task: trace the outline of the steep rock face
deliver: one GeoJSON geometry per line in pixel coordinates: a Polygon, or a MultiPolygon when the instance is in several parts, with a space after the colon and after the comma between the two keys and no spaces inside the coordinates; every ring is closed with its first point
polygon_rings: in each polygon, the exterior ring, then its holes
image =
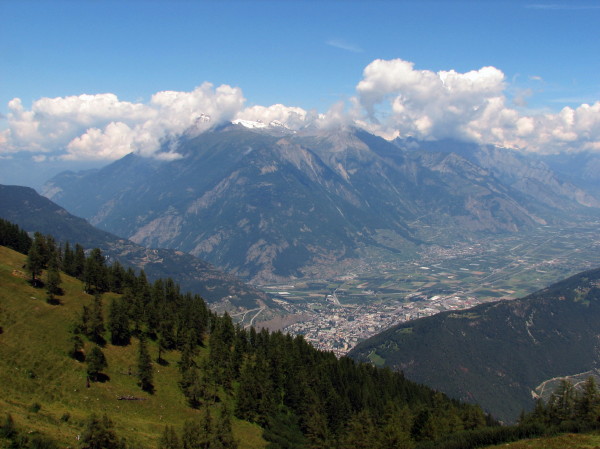
{"type": "Polygon", "coordinates": [[[458,154],[404,149],[393,143],[356,129],[308,130],[296,133],[245,128],[239,124],[226,127],[177,142],[180,159],[160,162],[130,155],[98,171],[81,176],[70,174],[56,177],[48,185],[48,194],[67,209],[79,211],[95,225],[147,246],[172,248],[191,253],[240,276],[257,281],[268,281],[302,277],[309,269],[359,257],[361,248],[374,245],[396,252],[405,251],[425,243],[445,243],[432,238],[469,238],[474,233],[513,232],[546,223],[557,211],[544,202],[525,196],[517,189],[500,181],[490,170],[458,154]],[[395,236],[393,245],[382,234],[395,236]]]}
{"type": "Polygon", "coordinates": [[[533,406],[534,389],[545,380],[561,376],[569,376],[596,369],[600,363],[600,331],[597,324],[600,317],[600,270],[593,270],[572,277],[522,299],[484,304],[467,310],[442,313],[434,316],[403,323],[359,344],[348,355],[360,361],[377,360],[394,369],[402,370],[408,378],[429,385],[454,397],[477,403],[497,417],[506,421],[515,421],[520,412],[533,406]]]}

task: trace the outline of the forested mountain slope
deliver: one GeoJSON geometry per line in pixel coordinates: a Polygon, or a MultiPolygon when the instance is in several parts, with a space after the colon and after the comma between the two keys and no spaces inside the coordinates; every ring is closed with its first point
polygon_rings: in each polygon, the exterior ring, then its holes
{"type": "Polygon", "coordinates": [[[495,416],[507,421],[514,421],[523,409],[531,409],[534,403],[532,395],[534,388],[547,379],[595,371],[600,365],[600,273],[600,269],[582,273],[521,299],[484,304],[467,310],[448,312],[400,324],[359,344],[348,355],[359,361],[372,361],[379,365],[403,371],[407,378],[427,384],[456,398],[477,403],[495,416]]]}
{"type": "MultiPolygon", "coordinates": [[[[413,447],[416,442],[434,441],[460,430],[484,428],[487,422],[479,407],[461,404],[388,370],[383,370],[315,350],[300,337],[235,327],[229,317],[213,315],[199,297],[181,293],[171,280],[149,283],[143,278],[105,266],[92,252],[84,265],[83,282],[61,272],[60,292],[52,302],[46,301],[44,288],[32,288],[28,271],[32,255],[42,248],[52,248],[52,242],[37,236],[27,257],[0,246],[0,330],[0,408],[25,435],[40,432],[63,445],[77,445],[78,434],[85,437],[89,414],[107,414],[114,424],[116,434],[126,437],[129,447],[158,447],[160,438],[181,438],[189,444],[199,444],[203,438],[210,438],[210,447],[261,448],[269,441],[272,448],[395,446],[413,447]],[[121,288],[123,293],[106,290],[121,288]]],[[[52,261],[60,252],[70,261],[69,251],[50,251],[52,261]]],[[[47,283],[47,269],[37,277],[47,283]]]]}

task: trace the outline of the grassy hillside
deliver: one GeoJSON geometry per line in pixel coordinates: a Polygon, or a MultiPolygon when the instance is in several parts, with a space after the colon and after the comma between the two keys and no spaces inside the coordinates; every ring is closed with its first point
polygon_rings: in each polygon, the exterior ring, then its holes
{"type": "MultiPolygon", "coordinates": [[[[83,292],[82,283],[63,274],[61,305],[50,305],[45,302],[45,290],[34,289],[26,282],[23,268],[25,256],[0,246],[0,382],[0,419],[10,412],[18,428],[43,432],[63,445],[72,446],[77,444],[77,436],[82,433],[86,420],[91,413],[106,414],[114,421],[118,435],[125,438],[136,447],[157,447],[157,441],[165,425],[174,425],[178,431],[183,423],[201,412],[189,408],[177,384],[179,352],[171,351],[162,356],[169,362],[165,367],[155,364],[154,376],[155,394],[149,395],[137,387],[137,379],[128,372],[135,372],[138,342],[135,338],[132,345],[125,347],[107,345],[103,350],[109,363],[105,371],[111,381],[94,383],[86,388],[86,365],[66,356],[71,346],[69,329],[81,313],[82,306],[91,302],[91,296],[83,292]],[[118,396],[133,396],[144,400],[118,400],[118,396]]],[[[263,448],[266,444],[261,436],[262,430],[258,426],[234,419],[234,435],[240,442],[240,448],[263,448]]],[[[157,347],[150,341],[151,356],[156,359],[157,347]]],[[[112,295],[106,293],[104,300],[106,305],[112,295]]],[[[92,346],[86,341],[86,350],[92,346]]],[[[7,442],[0,441],[0,448],[7,442]]]]}
{"type": "Polygon", "coordinates": [[[531,439],[505,444],[490,446],[485,449],[596,449],[600,447],[600,433],[596,432],[587,434],[565,434],[553,437],[531,439]]]}

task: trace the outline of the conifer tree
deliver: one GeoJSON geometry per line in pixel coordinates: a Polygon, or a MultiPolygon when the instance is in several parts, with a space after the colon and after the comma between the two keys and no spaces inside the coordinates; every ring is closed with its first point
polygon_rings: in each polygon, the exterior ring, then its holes
{"type": "Polygon", "coordinates": [[[79,361],[83,361],[84,356],[82,351],[84,347],[84,343],[80,335],[78,327],[72,331],[72,334],[70,340],[72,346],[69,351],[69,355],[73,358],[79,361]]]}
{"type": "Polygon", "coordinates": [[[45,255],[45,246],[42,242],[43,236],[36,232],[34,240],[28,251],[26,263],[26,268],[31,276],[31,284],[35,287],[39,286],[38,277],[41,273],[44,267],[45,255]]]}
{"type": "Polygon", "coordinates": [[[371,449],[376,446],[377,437],[373,423],[371,418],[366,411],[362,411],[352,417],[349,422],[341,440],[340,449],[371,449]]]}
{"type": "Polygon", "coordinates": [[[75,255],[68,241],[64,245],[63,251],[62,270],[66,273],[71,276],[75,276],[75,269],[74,267],[75,255]]]}
{"type": "Polygon", "coordinates": [[[154,393],[153,376],[153,371],[151,358],[148,351],[145,337],[141,336],[139,341],[138,362],[138,383],[141,389],[149,393],[154,393]]]}
{"type": "Polygon", "coordinates": [[[3,219],[0,219],[0,246],[5,246],[23,254],[27,254],[32,243],[32,240],[25,231],[20,229],[19,226],[3,219]]]}
{"type": "Polygon", "coordinates": [[[107,271],[105,265],[104,257],[100,249],[96,248],[91,251],[91,252],[89,257],[85,259],[83,274],[83,278],[85,285],[85,291],[89,293],[98,293],[108,291],[108,286],[107,271]]]}
{"type": "Polygon", "coordinates": [[[62,294],[62,290],[60,286],[62,282],[61,277],[59,271],[59,266],[58,257],[56,253],[51,257],[49,262],[48,267],[46,274],[46,282],[47,302],[53,304],[57,303],[55,296],[62,294]]]}
{"type": "Polygon", "coordinates": [[[105,345],[104,334],[105,330],[102,306],[102,298],[100,294],[95,294],[91,307],[83,306],[82,322],[82,326],[87,337],[94,342],[100,345],[105,345]]]}
{"type": "Polygon", "coordinates": [[[126,445],[124,440],[118,438],[114,430],[114,423],[104,414],[100,419],[93,414],[89,419],[85,430],[80,441],[80,449],[126,449],[126,445]]]}
{"type": "Polygon", "coordinates": [[[559,385],[550,398],[548,406],[551,421],[556,424],[572,419],[575,410],[575,391],[572,383],[565,379],[561,379],[559,385]]]}
{"type": "Polygon", "coordinates": [[[182,447],[176,432],[172,426],[165,426],[164,430],[158,445],[159,449],[182,449],[182,447]]]}
{"type": "Polygon", "coordinates": [[[84,249],[80,244],[76,243],[75,248],[73,266],[73,273],[72,275],[79,279],[83,279],[83,274],[84,272],[86,259],[84,249]]]}
{"type": "MultiPolygon", "coordinates": [[[[227,405],[223,404],[220,410],[220,414],[216,423],[214,426],[213,443],[210,448],[237,449],[238,444],[233,435],[231,420],[231,412],[227,405]]],[[[207,414],[209,409],[207,407],[207,414]]]]}
{"type": "Polygon", "coordinates": [[[305,418],[305,433],[309,440],[308,449],[329,449],[331,446],[331,436],[326,419],[321,412],[317,411],[316,406],[305,418]]]}
{"type": "Polygon", "coordinates": [[[111,343],[114,345],[119,345],[124,346],[129,344],[131,336],[129,320],[127,310],[127,306],[122,298],[114,298],[111,303],[109,310],[108,325],[108,329],[111,335],[111,343]]]}
{"type": "Polygon", "coordinates": [[[209,409],[205,409],[203,415],[200,420],[188,421],[184,423],[182,435],[182,445],[183,449],[196,449],[201,448],[208,449],[213,447],[213,429],[212,420],[209,409]]]}
{"type": "Polygon", "coordinates": [[[94,346],[90,352],[86,357],[86,361],[88,365],[87,369],[87,373],[91,380],[98,380],[100,374],[108,365],[104,354],[98,346],[94,346]]]}
{"type": "Polygon", "coordinates": [[[576,399],[575,408],[576,413],[579,420],[589,424],[594,424],[598,422],[600,418],[600,394],[594,377],[590,376],[584,383],[581,391],[576,399]]]}

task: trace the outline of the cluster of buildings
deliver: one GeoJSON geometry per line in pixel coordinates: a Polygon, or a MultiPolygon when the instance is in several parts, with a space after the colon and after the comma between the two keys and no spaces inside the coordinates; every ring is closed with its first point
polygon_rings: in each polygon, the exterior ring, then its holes
{"type": "Polygon", "coordinates": [[[397,324],[414,319],[432,315],[447,310],[458,310],[471,307],[481,302],[479,299],[467,296],[463,297],[454,295],[448,296],[439,295],[430,297],[412,295],[407,302],[388,303],[387,305],[376,304],[366,305],[340,305],[333,294],[328,296],[326,304],[312,304],[314,310],[310,319],[287,326],[284,331],[293,334],[301,334],[317,348],[332,351],[339,356],[344,355],[359,342],[397,324]]]}

